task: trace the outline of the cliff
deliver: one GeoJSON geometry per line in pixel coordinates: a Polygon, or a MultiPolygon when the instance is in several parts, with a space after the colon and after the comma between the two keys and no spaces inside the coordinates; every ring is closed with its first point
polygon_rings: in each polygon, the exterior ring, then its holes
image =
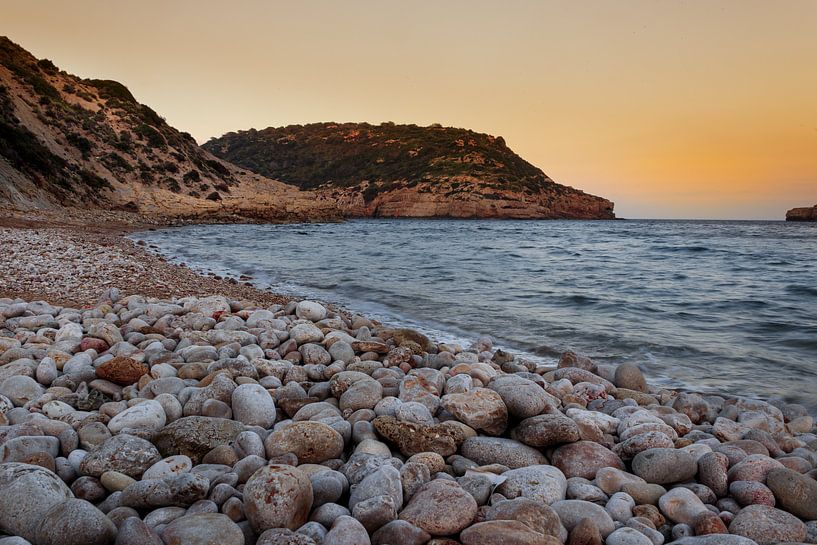
{"type": "Polygon", "coordinates": [[[207,142],[203,147],[215,155],[261,174],[301,188],[315,190],[336,203],[346,216],[409,217],[559,218],[614,219],[612,202],[554,182],[539,169],[515,154],[501,138],[468,130],[434,125],[427,127],[411,125],[352,123],[318,123],[314,124],[233,132],[207,142]]]}
{"type": "Polygon", "coordinates": [[[794,208],[786,212],[786,221],[796,221],[817,222],[817,204],[813,207],[794,208]]]}

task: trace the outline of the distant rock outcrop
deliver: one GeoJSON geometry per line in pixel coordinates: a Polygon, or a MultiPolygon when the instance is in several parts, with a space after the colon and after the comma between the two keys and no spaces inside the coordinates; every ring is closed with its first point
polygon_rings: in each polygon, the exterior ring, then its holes
{"type": "Polygon", "coordinates": [[[793,208],[786,213],[786,221],[817,222],[817,205],[810,207],[793,208]]]}

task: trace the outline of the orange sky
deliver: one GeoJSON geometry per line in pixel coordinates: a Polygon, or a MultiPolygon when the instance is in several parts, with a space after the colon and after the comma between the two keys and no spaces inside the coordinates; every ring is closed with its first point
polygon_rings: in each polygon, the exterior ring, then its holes
{"type": "Polygon", "coordinates": [[[553,1],[463,2],[343,1],[324,2],[218,1],[64,1],[0,0],[0,32],[34,53],[77,75],[119,80],[174,125],[202,141],[230,130],[332,120],[454,125],[503,136],[514,150],[558,181],[614,200],[620,217],[782,218],[788,207],[817,204],[817,1],[553,1]]]}

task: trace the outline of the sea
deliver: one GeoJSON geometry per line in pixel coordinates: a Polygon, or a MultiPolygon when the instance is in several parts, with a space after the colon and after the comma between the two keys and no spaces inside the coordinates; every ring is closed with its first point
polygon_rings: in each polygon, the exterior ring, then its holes
{"type": "Polygon", "coordinates": [[[610,221],[538,221],[375,219],[319,224],[255,225],[198,225],[136,233],[132,238],[145,241],[151,251],[198,271],[232,277],[249,276],[254,285],[284,294],[329,302],[389,324],[418,328],[439,340],[467,345],[480,335],[491,335],[496,345],[531,360],[552,363],[567,349],[589,356],[601,364],[636,363],[652,383],[661,386],[802,403],[813,413],[817,407],[817,224],[770,221],[702,221],[636,220],[610,221]]]}

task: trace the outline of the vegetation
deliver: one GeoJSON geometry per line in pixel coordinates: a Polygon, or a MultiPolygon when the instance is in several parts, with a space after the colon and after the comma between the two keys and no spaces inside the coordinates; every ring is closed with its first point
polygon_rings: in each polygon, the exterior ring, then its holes
{"type": "Polygon", "coordinates": [[[369,202],[380,193],[400,187],[412,187],[422,182],[434,184],[462,177],[470,177],[483,181],[498,182],[502,189],[535,193],[558,186],[539,169],[521,158],[508,148],[502,138],[467,130],[434,125],[427,127],[386,123],[380,125],[319,123],[230,133],[205,143],[205,149],[222,158],[261,174],[308,190],[323,186],[352,188],[364,181],[370,182],[363,192],[364,199],[369,202]]]}

